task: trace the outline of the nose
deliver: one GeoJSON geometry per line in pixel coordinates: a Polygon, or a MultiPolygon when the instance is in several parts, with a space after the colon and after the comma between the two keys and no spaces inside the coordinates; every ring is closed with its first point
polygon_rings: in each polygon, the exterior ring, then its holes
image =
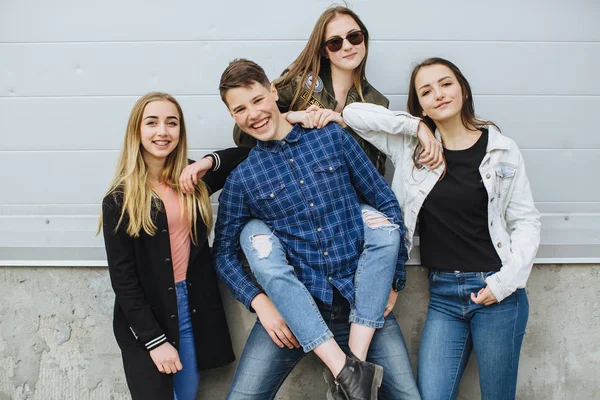
{"type": "Polygon", "coordinates": [[[252,106],[248,108],[248,115],[251,120],[258,118],[259,114],[260,114],[258,109],[257,108],[252,106]]]}
{"type": "Polygon", "coordinates": [[[157,133],[160,135],[166,135],[167,131],[167,128],[166,123],[163,122],[158,124],[158,128],[157,133]]]}
{"type": "Polygon", "coordinates": [[[435,88],[434,90],[434,94],[436,99],[442,99],[444,96],[443,92],[438,88],[435,88]]]}
{"type": "Polygon", "coordinates": [[[352,49],[353,46],[347,38],[344,38],[342,42],[342,49],[346,51],[352,49]]]}

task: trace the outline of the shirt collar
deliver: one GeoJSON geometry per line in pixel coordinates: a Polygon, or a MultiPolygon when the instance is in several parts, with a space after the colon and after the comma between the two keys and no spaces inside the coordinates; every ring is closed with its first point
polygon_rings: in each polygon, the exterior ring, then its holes
{"type": "Polygon", "coordinates": [[[263,141],[257,140],[257,146],[259,149],[275,153],[279,152],[286,143],[292,143],[297,142],[300,138],[304,130],[299,124],[294,124],[291,131],[289,132],[283,140],[275,140],[263,141]]]}

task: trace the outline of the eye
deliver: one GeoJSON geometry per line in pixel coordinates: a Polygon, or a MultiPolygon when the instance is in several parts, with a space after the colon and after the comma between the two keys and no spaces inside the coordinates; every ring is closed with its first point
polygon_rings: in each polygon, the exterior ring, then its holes
{"type": "Polygon", "coordinates": [[[263,98],[260,98],[256,99],[254,103],[256,104],[260,104],[258,103],[262,102],[263,98]]]}
{"type": "Polygon", "coordinates": [[[146,125],[151,126],[156,125],[156,121],[149,120],[151,121],[147,121],[146,125]]]}
{"type": "Polygon", "coordinates": [[[430,90],[426,90],[422,92],[421,91],[421,96],[425,96],[430,93],[430,90]]]}
{"type": "Polygon", "coordinates": [[[172,121],[167,124],[174,127],[178,125],[177,122],[173,121],[172,121]]]}
{"type": "Polygon", "coordinates": [[[239,108],[235,110],[234,109],[234,114],[240,114],[245,111],[245,108],[239,108]]]}
{"type": "Polygon", "coordinates": [[[452,82],[448,81],[446,82],[445,82],[441,85],[444,87],[446,87],[452,85],[452,82]]]}

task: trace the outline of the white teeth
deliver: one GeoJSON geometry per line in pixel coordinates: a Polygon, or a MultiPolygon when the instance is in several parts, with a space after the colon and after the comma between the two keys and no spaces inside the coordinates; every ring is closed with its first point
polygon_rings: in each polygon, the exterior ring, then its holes
{"type": "Polygon", "coordinates": [[[268,118],[263,119],[265,120],[260,121],[256,124],[255,124],[251,126],[255,129],[259,129],[266,125],[268,121],[268,118]]]}
{"type": "Polygon", "coordinates": [[[155,144],[160,146],[164,146],[168,145],[169,141],[154,141],[155,144]]]}

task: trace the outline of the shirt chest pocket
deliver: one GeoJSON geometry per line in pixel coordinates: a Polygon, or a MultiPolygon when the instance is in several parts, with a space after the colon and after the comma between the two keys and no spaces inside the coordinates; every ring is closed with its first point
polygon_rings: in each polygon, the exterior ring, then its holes
{"type": "Polygon", "coordinates": [[[283,182],[278,180],[266,183],[260,186],[254,191],[256,202],[262,214],[262,218],[271,220],[276,219],[281,219],[294,214],[296,205],[290,192],[283,182]]]}
{"type": "Polygon", "coordinates": [[[496,182],[496,189],[498,194],[503,195],[509,191],[513,184],[517,169],[516,166],[509,164],[499,164],[494,167],[496,182]]]}
{"type": "Polygon", "coordinates": [[[336,158],[329,158],[314,163],[312,167],[315,177],[315,181],[320,192],[327,195],[334,196],[338,196],[343,185],[344,180],[343,163],[336,158]]]}

